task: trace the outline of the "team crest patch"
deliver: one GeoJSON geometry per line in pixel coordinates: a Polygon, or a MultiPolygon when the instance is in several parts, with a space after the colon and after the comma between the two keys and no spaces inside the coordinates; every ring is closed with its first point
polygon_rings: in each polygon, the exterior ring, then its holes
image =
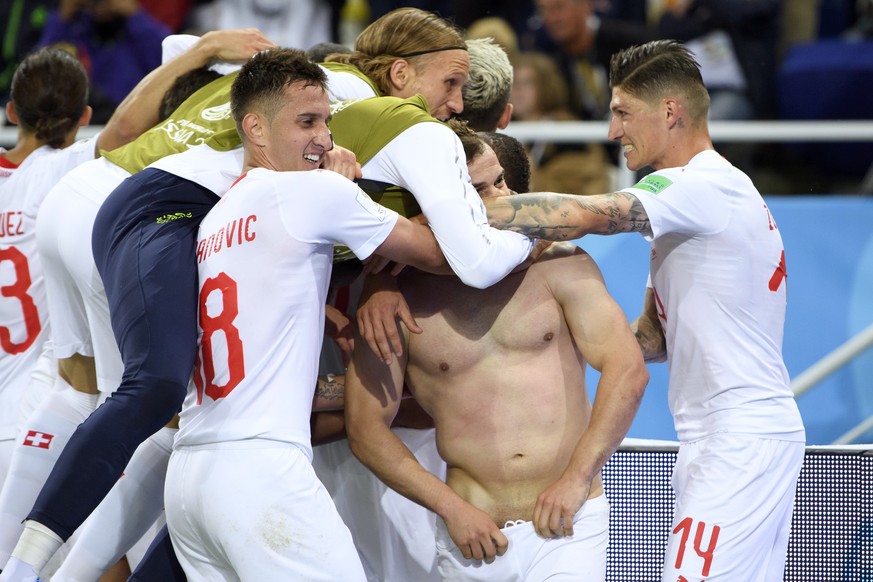
{"type": "Polygon", "coordinates": [[[228,101],[227,103],[204,109],[201,113],[201,118],[208,121],[219,121],[230,118],[231,116],[230,102],[228,101]]]}
{"type": "Polygon", "coordinates": [[[29,430],[25,436],[22,443],[24,446],[28,446],[38,448],[48,449],[54,437],[54,435],[42,432],[41,431],[29,430]]]}
{"type": "Polygon", "coordinates": [[[653,194],[658,194],[672,184],[672,181],[662,176],[654,175],[650,174],[637,183],[634,188],[645,190],[653,194]]]}

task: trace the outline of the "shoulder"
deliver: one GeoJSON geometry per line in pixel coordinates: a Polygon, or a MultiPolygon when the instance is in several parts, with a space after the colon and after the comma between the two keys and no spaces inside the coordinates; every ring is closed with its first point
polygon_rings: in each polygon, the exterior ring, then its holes
{"type": "Polygon", "coordinates": [[[537,272],[549,277],[555,276],[558,281],[569,280],[574,275],[587,275],[596,274],[599,278],[599,269],[593,258],[585,251],[572,242],[556,242],[551,244],[533,264],[529,269],[532,272],[537,272]]]}

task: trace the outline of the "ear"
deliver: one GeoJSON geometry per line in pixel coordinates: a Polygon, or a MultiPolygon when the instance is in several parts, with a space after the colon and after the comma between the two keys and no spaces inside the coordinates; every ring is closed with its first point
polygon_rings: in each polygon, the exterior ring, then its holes
{"type": "Polygon", "coordinates": [[[260,115],[253,112],[246,114],[242,121],[242,129],[247,139],[253,144],[257,146],[261,146],[265,145],[266,127],[264,118],[260,115]]]}
{"type": "Polygon", "coordinates": [[[6,117],[9,122],[14,125],[18,125],[19,121],[19,118],[11,101],[8,101],[5,107],[6,117]]]}
{"type": "Polygon", "coordinates": [[[512,103],[507,103],[507,104],[497,123],[497,129],[505,129],[508,125],[511,120],[513,109],[512,103]]]}
{"type": "Polygon", "coordinates": [[[678,101],[672,97],[666,97],[663,101],[661,105],[667,126],[671,129],[679,122],[682,109],[678,101]]]}
{"type": "Polygon", "coordinates": [[[80,118],[78,124],[79,127],[83,127],[89,125],[93,114],[93,110],[91,106],[86,105],[80,118]]]}
{"type": "Polygon", "coordinates": [[[411,65],[404,59],[397,59],[391,65],[389,71],[389,80],[391,85],[397,93],[402,93],[404,89],[410,82],[413,73],[411,65]]]}

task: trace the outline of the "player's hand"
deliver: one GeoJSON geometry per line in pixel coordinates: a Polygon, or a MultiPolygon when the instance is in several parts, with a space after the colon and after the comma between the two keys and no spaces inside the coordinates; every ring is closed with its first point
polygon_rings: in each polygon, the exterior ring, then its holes
{"type": "Polygon", "coordinates": [[[340,174],[353,181],[362,177],[361,165],[357,162],[354,152],[340,146],[334,145],[333,149],[328,151],[323,155],[321,165],[322,169],[330,170],[340,174]]]}
{"type": "Polygon", "coordinates": [[[368,257],[362,261],[364,265],[363,274],[368,275],[381,273],[385,268],[389,264],[393,261],[383,256],[375,254],[373,254],[369,257],[368,257]]]}
{"type": "Polygon", "coordinates": [[[354,345],[355,330],[353,322],[342,311],[331,305],[326,305],[325,318],[325,334],[336,342],[344,354],[345,358],[350,358],[354,345]]]}
{"type": "Polygon", "coordinates": [[[403,354],[403,344],[396,320],[400,319],[410,332],[421,333],[421,329],[417,324],[403,296],[396,287],[393,277],[381,275],[368,277],[368,286],[364,291],[356,314],[359,332],[375,355],[388,365],[392,362],[392,354],[399,356],[403,354]]]}
{"type": "MultiPolygon", "coordinates": [[[[382,272],[392,261],[384,257],[377,255],[373,255],[364,261],[366,267],[364,270],[364,274],[374,274],[382,272]]],[[[396,277],[406,268],[406,264],[395,262],[393,267],[390,270],[390,275],[396,277]]],[[[408,218],[412,222],[424,226],[429,224],[425,216],[421,214],[408,218]]]]}
{"type": "Polygon", "coordinates": [[[573,535],[573,522],[576,514],[588,498],[591,483],[565,474],[538,495],[534,510],[533,523],[536,533],[545,538],[555,538],[573,535]]]}
{"type": "Polygon", "coordinates": [[[491,564],[497,556],[502,556],[508,548],[508,540],[504,534],[496,525],[489,515],[468,503],[461,505],[444,519],[449,533],[453,541],[466,559],[483,561],[491,564]]]}
{"type": "Polygon", "coordinates": [[[258,52],[277,46],[266,37],[256,28],[243,28],[209,31],[202,35],[196,46],[199,50],[203,50],[211,59],[228,62],[244,62],[258,52]]]}

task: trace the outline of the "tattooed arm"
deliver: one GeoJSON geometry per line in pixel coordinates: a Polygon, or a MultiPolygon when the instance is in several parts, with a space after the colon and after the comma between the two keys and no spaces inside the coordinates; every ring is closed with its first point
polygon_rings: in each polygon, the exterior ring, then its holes
{"type": "Polygon", "coordinates": [[[638,232],[651,235],[651,227],[645,209],[636,197],[626,191],[599,195],[575,195],[546,193],[524,194],[484,199],[490,225],[496,228],[512,230],[529,236],[553,241],[574,240],[588,234],[607,235],[628,232],[638,232]]]}
{"type": "Polygon", "coordinates": [[[658,316],[654,292],[652,288],[647,288],[646,293],[643,312],[636,320],[631,323],[631,329],[635,334],[643,354],[646,363],[665,362],[667,354],[665,337],[658,316]]]}
{"type": "Polygon", "coordinates": [[[318,412],[343,409],[344,403],[345,376],[341,375],[337,376],[331,375],[322,376],[318,376],[313,402],[313,412],[318,412]]]}

